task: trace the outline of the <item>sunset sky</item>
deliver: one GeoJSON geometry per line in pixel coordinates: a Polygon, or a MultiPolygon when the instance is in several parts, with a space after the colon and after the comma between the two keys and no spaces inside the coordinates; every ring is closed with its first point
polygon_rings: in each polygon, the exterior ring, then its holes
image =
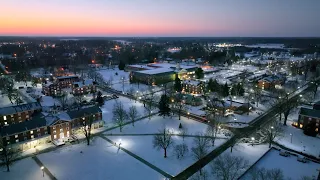
{"type": "Polygon", "coordinates": [[[320,0],[0,0],[0,35],[54,36],[210,36],[219,37],[223,36],[264,37],[285,36],[320,37],[320,0]]]}

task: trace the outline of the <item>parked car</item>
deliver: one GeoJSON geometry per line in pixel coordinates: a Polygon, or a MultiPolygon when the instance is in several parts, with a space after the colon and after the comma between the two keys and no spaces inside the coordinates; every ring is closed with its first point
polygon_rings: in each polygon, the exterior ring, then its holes
{"type": "Polygon", "coordinates": [[[113,94],[112,97],[115,98],[120,98],[115,94],[113,94]]]}
{"type": "Polygon", "coordinates": [[[297,161],[304,163],[308,163],[306,162],[308,161],[306,157],[298,156],[297,161]]]}
{"type": "Polygon", "coordinates": [[[290,154],[286,151],[280,151],[279,155],[286,157],[290,156],[290,154]]]}

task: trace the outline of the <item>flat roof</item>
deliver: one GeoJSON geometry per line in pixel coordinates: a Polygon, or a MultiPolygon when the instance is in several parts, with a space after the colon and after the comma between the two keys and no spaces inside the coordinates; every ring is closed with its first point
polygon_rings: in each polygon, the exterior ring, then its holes
{"type": "Polygon", "coordinates": [[[152,75],[157,74],[165,73],[174,72],[174,70],[166,68],[157,68],[153,69],[140,71],[135,71],[139,73],[152,75]]]}

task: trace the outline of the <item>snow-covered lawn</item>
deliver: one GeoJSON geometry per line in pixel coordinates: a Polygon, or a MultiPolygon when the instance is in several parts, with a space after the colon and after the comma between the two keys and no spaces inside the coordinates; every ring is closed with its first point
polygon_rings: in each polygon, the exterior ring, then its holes
{"type": "Polygon", "coordinates": [[[163,176],[154,170],[122,151],[117,152],[118,148],[111,144],[101,138],[96,138],[89,147],[85,143],[64,147],[52,152],[39,155],[37,156],[57,179],[70,180],[84,180],[91,179],[102,180],[109,179],[107,180],[126,179],[136,180],[147,179],[158,180],[163,179],[163,176]]]}
{"type": "Polygon", "coordinates": [[[249,123],[253,120],[259,116],[264,112],[260,110],[255,110],[251,112],[250,112],[248,116],[247,113],[241,114],[243,115],[237,114],[233,114],[227,117],[226,122],[234,122],[249,123]]]}
{"type": "MultiPolygon", "coordinates": [[[[320,164],[312,162],[304,163],[297,161],[297,157],[296,156],[284,157],[279,155],[279,151],[272,149],[255,165],[255,167],[260,168],[273,169],[277,168],[281,169],[285,178],[298,179],[304,176],[313,177],[311,176],[317,177],[318,173],[317,169],[319,169],[320,168],[320,164]]],[[[250,176],[250,172],[249,170],[242,179],[247,180],[251,179],[250,176]]]]}
{"type": "MultiPolygon", "coordinates": [[[[167,117],[163,118],[162,116],[161,116],[156,115],[152,116],[150,120],[146,118],[140,121],[134,123],[133,127],[131,123],[123,127],[122,132],[120,132],[119,128],[118,128],[105,132],[105,134],[148,134],[157,133],[165,127],[169,129],[174,133],[177,134],[180,132],[179,125],[181,123],[183,128],[187,128],[187,134],[190,135],[195,135],[198,133],[205,133],[208,125],[183,117],[182,116],[180,121],[179,122],[178,117],[172,117],[174,118],[167,117]]],[[[223,129],[217,136],[220,137],[226,137],[223,133],[228,131],[223,129]]]]}
{"type": "MultiPolygon", "coordinates": [[[[230,148],[229,148],[223,152],[220,156],[227,154],[232,155],[230,156],[242,157],[246,160],[248,161],[249,166],[248,168],[254,164],[262,155],[268,151],[268,145],[264,144],[259,145],[255,145],[253,146],[247,143],[239,143],[234,146],[232,151],[232,153],[230,148]]],[[[211,164],[214,163],[215,160],[213,160],[213,161],[206,165],[203,169],[207,172],[209,173],[209,179],[214,179],[213,175],[211,173],[211,164]]],[[[244,169],[242,173],[246,172],[245,171],[244,169]]]]}
{"type": "Polygon", "coordinates": [[[140,116],[138,117],[144,116],[146,115],[145,110],[143,104],[137,101],[135,103],[135,101],[125,97],[120,96],[119,98],[106,101],[105,100],[105,104],[101,107],[103,120],[105,121],[105,126],[108,127],[113,126],[114,124],[112,121],[113,114],[112,112],[114,105],[116,102],[117,101],[122,103],[124,107],[124,108],[127,112],[131,106],[135,106],[140,116]]]}
{"type": "MultiPolygon", "coordinates": [[[[188,146],[189,152],[182,160],[177,159],[174,153],[173,147],[169,148],[167,152],[167,158],[164,158],[164,152],[162,149],[158,150],[153,147],[153,136],[109,136],[108,138],[118,143],[121,138],[121,146],[137,155],[159,168],[171,175],[176,175],[198,160],[193,159],[191,148],[193,145],[193,138],[187,136],[183,141],[182,137],[173,136],[174,144],[180,144],[184,143],[188,146]]],[[[211,152],[213,149],[218,147],[226,141],[226,139],[216,139],[215,146],[211,146],[208,152],[211,152]]]]}
{"type": "Polygon", "coordinates": [[[117,83],[118,83],[122,82],[122,78],[124,78],[125,81],[129,81],[129,72],[126,72],[122,70],[119,70],[117,67],[116,69],[112,70],[114,69],[107,69],[96,71],[98,72],[103,76],[104,80],[109,81],[107,80],[111,80],[112,84],[117,83]],[[117,73],[118,75],[115,74],[117,73]]]}
{"type": "Polygon", "coordinates": [[[29,158],[15,162],[12,166],[11,165],[10,172],[6,172],[6,168],[0,168],[0,179],[3,180],[48,180],[50,179],[45,173],[43,178],[43,172],[33,159],[29,158]]]}
{"type": "Polygon", "coordinates": [[[0,95],[0,108],[12,106],[15,106],[16,105],[14,100],[12,100],[13,104],[11,103],[7,95],[8,94],[4,94],[0,95]]]}
{"type": "Polygon", "coordinates": [[[205,105],[195,106],[188,105],[186,106],[187,110],[185,110],[193,114],[195,114],[201,116],[205,115],[207,113],[203,110],[201,109],[205,107],[203,106],[205,105]]]}
{"type": "Polygon", "coordinates": [[[284,145],[284,146],[297,151],[312,155],[316,157],[319,157],[320,153],[320,138],[318,137],[314,137],[308,136],[303,133],[303,130],[292,126],[292,122],[288,121],[287,123],[288,125],[287,126],[283,126],[284,132],[282,137],[276,140],[279,144],[284,145]],[[292,144],[291,141],[291,137],[292,139],[292,144]]]}

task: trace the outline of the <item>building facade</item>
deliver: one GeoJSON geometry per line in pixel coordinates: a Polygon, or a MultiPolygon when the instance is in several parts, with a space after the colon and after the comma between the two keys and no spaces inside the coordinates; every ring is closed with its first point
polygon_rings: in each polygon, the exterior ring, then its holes
{"type": "Polygon", "coordinates": [[[72,76],[61,76],[56,78],[56,82],[58,83],[60,88],[71,88],[74,82],[78,82],[79,81],[79,77],[74,75],[72,76]]]}
{"type": "Polygon", "coordinates": [[[62,92],[59,84],[57,83],[46,83],[48,84],[43,84],[42,87],[42,93],[47,96],[53,96],[53,97],[61,94],[62,92]]]}
{"type": "Polygon", "coordinates": [[[20,123],[25,121],[28,120],[32,119],[33,114],[41,111],[41,107],[40,103],[36,102],[34,103],[22,104],[22,105],[6,107],[0,109],[0,127],[4,126],[8,126],[14,124],[20,123]]]}
{"type": "Polygon", "coordinates": [[[75,82],[74,82],[72,87],[72,91],[74,95],[81,95],[85,94],[92,93],[96,92],[96,88],[95,83],[91,80],[83,80],[85,81],[75,82]]]}
{"type": "Polygon", "coordinates": [[[292,124],[294,126],[303,129],[306,135],[315,136],[318,134],[319,134],[320,122],[320,110],[315,109],[311,109],[305,108],[302,107],[300,110],[298,120],[292,124]]]}
{"type": "Polygon", "coordinates": [[[190,80],[186,80],[181,83],[182,87],[182,91],[187,93],[196,94],[203,94],[205,89],[205,86],[203,82],[196,81],[190,80]]]}

